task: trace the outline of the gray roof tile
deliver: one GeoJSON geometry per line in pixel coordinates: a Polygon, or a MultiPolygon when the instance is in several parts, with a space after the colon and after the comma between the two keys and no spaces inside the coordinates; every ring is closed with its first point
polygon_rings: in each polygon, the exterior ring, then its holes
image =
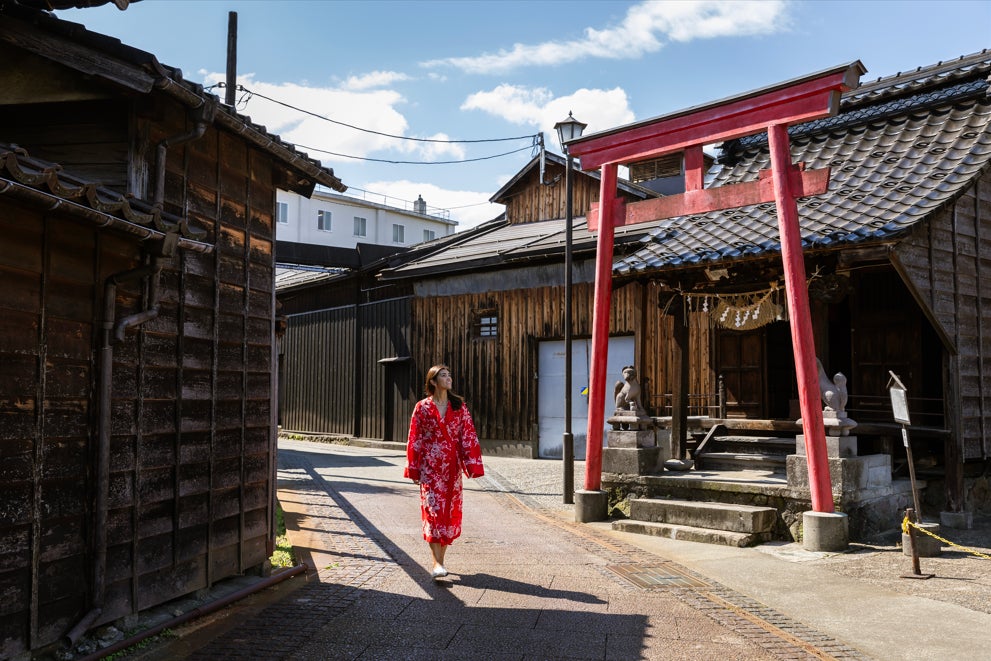
{"type": "MultiPolygon", "coordinates": [[[[805,162],[807,169],[831,168],[830,184],[826,194],[798,201],[803,248],[834,248],[846,244],[895,239],[926,216],[952,200],[991,162],[991,100],[987,95],[991,53],[986,51],[948,63],[875,82],[845,95],[839,116],[797,126],[790,132],[793,162],[805,162]]],[[[615,260],[616,273],[629,273],[743,258],[780,250],[774,204],[764,204],[658,222],[639,250],[615,260]]],[[[707,187],[756,180],[760,170],[770,167],[765,133],[725,144],[726,151],[707,179],[707,187]]]]}

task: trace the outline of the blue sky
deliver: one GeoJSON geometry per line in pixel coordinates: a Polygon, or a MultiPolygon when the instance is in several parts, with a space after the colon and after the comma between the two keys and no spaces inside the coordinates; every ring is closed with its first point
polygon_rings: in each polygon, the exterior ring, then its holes
{"type": "Polygon", "coordinates": [[[991,0],[941,1],[744,0],[635,2],[571,0],[539,1],[433,1],[141,0],[122,12],[112,5],[58,12],[59,16],[155,54],[161,62],[181,69],[185,78],[208,85],[225,79],[228,11],[238,12],[238,81],[254,95],[240,94],[239,111],[330,166],[354,193],[394,204],[422,195],[431,207],[446,208],[464,229],[495,216],[503,209],[486,201],[532,157],[531,140],[461,143],[431,142],[423,140],[483,140],[544,134],[548,149],[561,152],[552,126],[570,112],[589,125],[587,134],[683,109],[857,60],[867,67],[863,82],[991,48],[991,0]],[[422,162],[480,160],[450,164],[384,163],[360,159],[422,162]],[[262,95],[334,121],[291,110],[262,95]]]}

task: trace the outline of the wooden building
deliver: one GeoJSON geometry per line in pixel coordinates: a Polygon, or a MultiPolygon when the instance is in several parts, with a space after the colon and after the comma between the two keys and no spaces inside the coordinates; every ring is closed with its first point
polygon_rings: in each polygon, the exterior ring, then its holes
{"type": "MultiPolygon", "coordinates": [[[[848,378],[850,416],[857,421],[862,453],[891,454],[894,473],[908,475],[898,425],[892,422],[887,384],[893,371],[906,383],[914,420],[910,430],[929,505],[954,512],[991,506],[987,473],[991,419],[988,298],[991,294],[991,195],[989,179],[991,105],[987,97],[991,54],[983,52],[873,81],[843,95],[838,115],[791,128],[792,161],[832,171],[828,192],[798,201],[817,353],[829,375],[841,372],[848,378]]],[[[617,228],[610,333],[615,342],[631,347],[652,415],[672,416],[671,396],[684,379],[692,415],[793,423],[799,412],[774,204],[763,205],[617,228]]],[[[380,271],[379,280],[411,295],[410,363],[413,384],[431,363],[448,362],[467,397],[486,448],[539,456],[542,434],[541,347],[563,337],[563,159],[549,155],[542,168],[537,158],[491,199],[506,204],[507,216],[380,271]]],[[[587,231],[583,214],[597,196],[597,173],[577,176],[574,233],[575,261],[573,326],[578,353],[590,334],[594,236],[587,231]]],[[[706,187],[756,180],[769,161],[766,135],[757,135],[723,144],[707,178],[706,187]]],[[[624,182],[619,191],[633,200],[655,191],[670,193],[681,169],[667,162],[629,163],[632,183],[624,182]]],[[[575,422],[576,448],[584,427],[575,422]]]]}
{"type": "Polygon", "coordinates": [[[229,576],[266,570],[275,538],[274,213],[277,188],[309,194],[317,183],[343,191],[334,174],[146,53],[35,8],[77,3],[0,3],[0,213],[0,595],[0,657],[16,659],[78,637],[91,628],[207,587],[229,576]]]}

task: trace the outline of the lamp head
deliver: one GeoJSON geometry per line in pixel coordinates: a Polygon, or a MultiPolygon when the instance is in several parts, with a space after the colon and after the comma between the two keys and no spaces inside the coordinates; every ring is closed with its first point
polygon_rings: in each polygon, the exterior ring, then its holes
{"type": "Polygon", "coordinates": [[[579,138],[582,134],[587,125],[575,119],[570,111],[566,119],[556,123],[554,127],[557,132],[560,144],[562,149],[567,153],[567,143],[572,140],[579,138]]]}

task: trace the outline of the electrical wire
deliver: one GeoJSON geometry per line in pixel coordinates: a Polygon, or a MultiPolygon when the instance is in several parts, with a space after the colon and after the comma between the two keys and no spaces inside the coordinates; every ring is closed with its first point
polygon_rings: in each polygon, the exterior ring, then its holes
{"type": "MultiPolygon", "coordinates": [[[[502,138],[463,140],[420,138],[390,134],[360,127],[333,119],[273,98],[246,88],[238,83],[236,90],[242,91],[251,96],[256,96],[282,106],[331,123],[367,133],[396,139],[419,142],[450,144],[471,144],[480,143],[514,141],[526,139],[531,140],[536,140],[540,134],[502,138]]],[[[217,86],[224,86],[224,83],[218,83],[217,86]]],[[[247,99],[243,102],[247,104],[247,99]]]]}
{"type": "Polygon", "coordinates": [[[531,144],[524,147],[511,151],[493,155],[468,159],[441,161],[413,161],[382,159],[350,155],[321,149],[300,144],[295,145],[304,150],[335,156],[357,160],[393,164],[426,165],[435,165],[458,164],[489,160],[502,157],[533,148],[531,144]]]}

